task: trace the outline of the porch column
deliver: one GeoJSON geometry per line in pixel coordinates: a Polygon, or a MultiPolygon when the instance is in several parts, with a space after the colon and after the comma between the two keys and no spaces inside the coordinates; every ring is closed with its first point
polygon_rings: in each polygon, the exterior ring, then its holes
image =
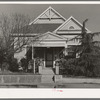
{"type": "Polygon", "coordinates": [[[25,53],[24,57],[26,58],[26,56],[25,56],[27,52],[27,45],[25,45],[24,48],[25,49],[25,53]]]}
{"type": "Polygon", "coordinates": [[[65,43],[65,47],[64,54],[65,56],[68,55],[68,51],[66,50],[68,47],[67,43],[65,43]]]}
{"type": "Polygon", "coordinates": [[[45,54],[46,50],[44,48],[44,69],[46,67],[45,64],[45,59],[46,61],[45,54]]]}
{"type": "Polygon", "coordinates": [[[33,70],[34,75],[35,73],[35,64],[34,53],[34,46],[32,44],[32,60],[34,61],[33,70]]]}

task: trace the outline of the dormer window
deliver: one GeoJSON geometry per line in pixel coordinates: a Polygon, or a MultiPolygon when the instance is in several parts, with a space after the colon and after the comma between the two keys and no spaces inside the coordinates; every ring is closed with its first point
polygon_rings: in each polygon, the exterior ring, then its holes
{"type": "Polygon", "coordinates": [[[72,26],[70,26],[69,29],[72,30],[75,28],[72,26]]]}

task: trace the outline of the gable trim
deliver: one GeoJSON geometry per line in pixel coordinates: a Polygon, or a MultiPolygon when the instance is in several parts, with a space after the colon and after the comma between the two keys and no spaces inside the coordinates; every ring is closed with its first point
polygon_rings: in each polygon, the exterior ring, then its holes
{"type": "MultiPolygon", "coordinates": [[[[53,32],[55,32],[61,28],[65,26],[64,25],[69,23],[72,18],[76,23],[82,27],[83,25],[77,20],[72,16],[70,17],[61,25],[53,32]]],[[[88,32],[92,32],[86,28],[85,28],[88,32]]]]}
{"type": "Polygon", "coordinates": [[[54,33],[47,31],[49,32],[47,32],[43,34],[39,35],[36,37],[34,38],[40,38],[38,37],[45,36],[46,34],[50,34],[61,39],[66,41],[67,39],[67,38],[60,36],[54,33]]]}
{"type": "Polygon", "coordinates": [[[33,21],[28,24],[30,25],[34,23],[36,23],[37,20],[50,9],[51,9],[57,14],[65,21],[66,21],[66,18],[65,18],[55,10],[50,6],[49,8],[48,8],[41,14],[33,21]]]}

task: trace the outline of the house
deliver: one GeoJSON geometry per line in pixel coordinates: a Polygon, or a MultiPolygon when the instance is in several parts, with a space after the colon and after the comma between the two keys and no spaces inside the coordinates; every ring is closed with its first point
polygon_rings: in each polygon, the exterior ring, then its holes
{"type": "MultiPolygon", "coordinates": [[[[14,54],[14,57],[18,59],[20,59],[24,57],[28,54],[29,59],[33,59],[38,57],[43,59],[44,61],[44,68],[54,67],[55,66],[54,63],[56,58],[62,55],[70,55],[72,51],[68,51],[65,49],[71,46],[78,45],[79,43],[78,39],[74,40],[70,40],[75,37],[76,37],[80,35],[82,30],[82,24],[78,21],[72,16],[71,17],[67,19],[65,18],[55,10],[51,7],[50,7],[47,9],[33,21],[30,24],[29,22],[29,27],[31,28],[28,32],[26,29],[27,33],[27,36],[30,37],[30,41],[28,45],[26,45],[22,51],[18,53],[14,54]],[[32,33],[33,34],[35,34],[38,36],[33,37],[32,33]]],[[[86,28],[87,33],[91,32],[86,28]]]]}

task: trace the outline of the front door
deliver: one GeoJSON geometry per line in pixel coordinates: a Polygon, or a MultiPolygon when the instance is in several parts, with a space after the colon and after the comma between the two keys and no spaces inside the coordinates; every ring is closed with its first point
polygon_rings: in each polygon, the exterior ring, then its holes
{"type": "Polygon", "coordinates": [[[46,51],[46,58],[45,56],[46,60],[45,58],[46,62],[46,67],[53,67],[53,48],[47,48],[46,51]]]}

